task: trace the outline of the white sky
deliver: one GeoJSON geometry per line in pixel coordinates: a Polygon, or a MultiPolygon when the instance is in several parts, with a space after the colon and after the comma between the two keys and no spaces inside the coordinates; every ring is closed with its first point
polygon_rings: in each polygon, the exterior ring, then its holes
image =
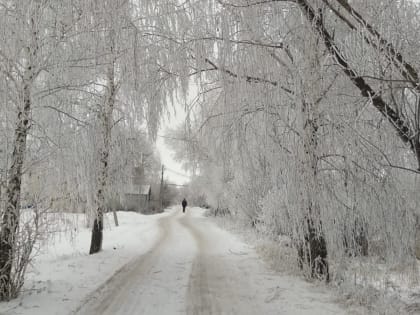
{"type": "MultiPolygon", "coordinates": [[[[189,181],[189,175],[182,169],[181,164],[173,159],[174,152],[167,146],[165,144],[164,138],[158,136],[156,144],[158,150],[160,154],[161,161],[165,167],[164,177],[169,183],[182,185],[189,181]]],[[[185,119],[185,112],[181,106],[177,106],[176,110],[176,114],[171,113],[171,120],[166,119],[163,121],[161,129],[159,134],[163,135],[166,128],[173,128],[181,124],[185,119]]]]}

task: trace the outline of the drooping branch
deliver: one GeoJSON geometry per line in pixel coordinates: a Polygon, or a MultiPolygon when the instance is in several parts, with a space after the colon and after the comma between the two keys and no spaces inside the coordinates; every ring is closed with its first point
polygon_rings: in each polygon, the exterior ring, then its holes
{"type": "Polygon", "coordinates": [[[318,17],[314,10],[306,0],[298,0],[295,2],[299,5],[305,16],[314,29],[322,39],[329,53],[334,56],[344,73],[359,90],[362,96],[369,98],[376,109],[393,125],[403,142],[409,142],[413,151],[416,146],[413,139],[415,134],[409,124],[406,118],[401,115],[403,114],[396,111],[384,100],[380,94],[373,90],[373,88],[360,76],[353,69],[345,59],[342,53],[335,43],[332,37],[325,27],[322,19],[318,17]]]}
{"type": "MultiPolygon", "coordinates": [[[[392,43],[388,41],[369,23],[363,18],[361,14],[350,5],[347,0],[335,0],[338,4],[348,12],[355,20],[358,25],[368,32],[361,32],[364,39],[368,44],[384,53],[384,55],[391,63],[395,65],[405,80],[409,81],[416,90],[420,92],[419,80],[419,76],[415,68],[403,58],[402,54],[396,50],[392,43]],[[367,36],[368,33],[373,39],[367,36]]],[[[322,0],[335,14],[338,17],[344,22],[353,30],[357,30],[358,26],[353,23],[331,4],[330,0],[322,0]]]]}
{"type": "Polygon", "coordinates": [[[278,81],[269,80],[259,77],[252,76],[248,75],[240,75],[230,70],[223,67],[217,65],[212,61],[208,58],[204,58],[205,62],[212,66],[213,71],[214,70],[218,70],[225,73],[234,78],[238,79],[242,79],[249,83],[263,83],[271,85],[276,87],[280,87],[281,89],[289,94],[293,94],[293,91],[283,86],[279,85],[278,81]]]}

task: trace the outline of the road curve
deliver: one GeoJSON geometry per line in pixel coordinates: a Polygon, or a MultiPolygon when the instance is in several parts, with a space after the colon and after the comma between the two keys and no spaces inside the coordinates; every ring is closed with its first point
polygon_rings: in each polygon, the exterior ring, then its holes
{"type": "Polygon", "coordinates": [[[160,236],[154,246],[146,253],[131,262],[118,271],[103,285],[89,296],[73,314],[106,315],[147,314],[164,314],[165,310],[167,303],[172,303],[172,307],[182,309],[183,305],[178,305],[187,284],[184,279],[188,277],[190,261],[194,258],[194,253],[187,253],[178,245],[180,241],[189,241],[193,243],[188,232],[183,229],[178,223],[177,217],[181,214],[177,211],[172,213],[168,216],[159,219],[160,236]],[[174,229],[178,230],[174,234],[174,229]]]}
{"type": "Polygon", "coordinates": [[[159,314],[186,314],[190,315],[207,314],[239,314],[243,315],[266,314],[314,314],[314,305],[323,311],[320,314],[346,314],[343,310],[330,302],[326,294],[313,295],[303,282],[295,286],[297,279],[276,275],[266,269],[249,246],[240,242],[229,233],[218,228],[208,218],[204,217],[202,209],[194,208],[183,214],[180,208],[159,220],[160,237],[151,250],[121,268],[97,290],[87,297],[80,307],[71,314],[108,315],[159,314]]]}

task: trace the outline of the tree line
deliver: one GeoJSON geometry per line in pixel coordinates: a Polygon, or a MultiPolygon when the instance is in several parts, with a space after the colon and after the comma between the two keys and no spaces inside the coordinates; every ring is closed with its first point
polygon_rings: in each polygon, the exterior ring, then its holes
{"type": "MultiPolygon", "coordinates": [[[[186,140],[172,144],[180,157],[196,176],[189,187],[200,202],[236,215],[275,241],[281,234],[290,238],[299,264],[307,276],[329,280],[340,275],[351,279],[350,263],[365,256],[385,263],[390,268],[398,264],[415,262],[419,223],[417,184],[420,164],[419,123],[419,44],[418,5],[415,1],[319,0],[220,0],[75,1],[60,3],[49,0],[0,1],[0,100],[1,161],[0,292],[2,300],[17,296],[32,247],[22,246],[22,237],[29,237],[31,230],[20,222],[22,194],[30,188],[42,202],[43,209],[87,206],[93,214],[91,254],[100,250],[106,201],[118,185],[113,185],[125,174],[130,138],[140,138],[140,129],[146,128],[151,141],[155,140],[161,117],[172,104],[183,104],[188,115],[184,125],[170,136],[186,140]]],[[[137,146],[150,146],[146,140],[137,146]]]]}
{"type": "MultiPolygon", "coordinates": [[[[419,167],[419,123],[418,26],[419,6],[415,1],[279,0],[256,1],[236,0],[221,0],[190,7],[191,14],[197,16],[197,22],[176,40],[188,49],[194,72],[201,75],[193,82],[200,94],[188,104],[189,120],[175,132],[187,139],[178,154],[178,158],[185,161],[185,166],[196,171],[194,195],[206,197],[208,203],[220,213],[233,213],[255,227],[270,239],[278,240],[279,235],[290,237],[299,264],[308,277],[326,279],[354,279],[353,262],[369,258],[391,269],[397,265],[415,266],[419,239],[418,185],[419,167]]],[[[175,151],[180,145],[173,142],[175,151]]]]}

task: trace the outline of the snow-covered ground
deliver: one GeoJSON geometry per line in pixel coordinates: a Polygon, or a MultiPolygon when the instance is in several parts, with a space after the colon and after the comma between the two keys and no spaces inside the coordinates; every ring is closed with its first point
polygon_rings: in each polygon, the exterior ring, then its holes
{"type": "Polygon", "coordinates": [[[119,227],[114,227],[112,214],[108,215],[105,222],[103,249],[99,254],[88,255],[90,240],[90,229],[84,227],[84,216],[75,214],[62,214],[55,217],[61,222],[66,221],[67,227],[71,226],[73,230],[66,233],[54,233],[54,240],[44,244],[35,258],[33,265],[29,268],[24,287],[24,291],[19,298],[7,303],[0,303],[0,314],[17,315],[17,314],[40,315],[66,314],[77,308],[85,297],[103,283],[119,269],[136,257],[146,252],[153,245],[159,234],[157,223],[159,218],[167,215],[167,213],[151,216],[146,216],[131,212],[118,212],[119,227]]]}
{"type": "Polygon", "coordinates": [[[17,300],[0,304],[0,313],[9,315],[26,314],[188,314],[352,314],[356,312],[334,302],[332,292],[327,288],[306,282],[296,277],[274,272],[263,263],[253,248],[228,231],[220,229],[211,219],[204,217],[204,209],[192,208],[184,215],[177,206],[160,215],[148,216],[123,212],[119,212],[120,227],[112,227],[110,223],[105,232],[104,249],[100,254],[90,256],[86,254],[89,246],[90,234],[88,229],[81,229],[72,242],[63,238],[46,248],[38,257],[28,275],[24,293],[17,300]]]}
{"type": "MultiPolygon", "coordinates": [[[[374,257],[352,258],[348,257],[346,262],[347,266],[346,277],[352,280],[343,281],[343,276],[335,274],[337,262],[330,261],[330,269],[334,276],[329,286],[325,288],[323,283],[315,281],[315,285],[323,287],[332,293],[340,304],[345,305],[361,314],[379,314],[383,315],[406,314],[420,314],[420,260],[416,264],[391,268],[378,258],[374,257]]],[[[247,243],[252,244],[261,258],[269,265],[271,269],[283,274],[287,274],[301,278],[303,277],[302,271],[296,263],[296,251],[292,248],[290,238],[281,235],[277,240],[272,240],[262,233],[257,232],[255,228],[250,226],[248,221],[242,222],[236,217],[220,217],[211,215],[208,217],[218,225],[238,236],[247,243]]]]}

